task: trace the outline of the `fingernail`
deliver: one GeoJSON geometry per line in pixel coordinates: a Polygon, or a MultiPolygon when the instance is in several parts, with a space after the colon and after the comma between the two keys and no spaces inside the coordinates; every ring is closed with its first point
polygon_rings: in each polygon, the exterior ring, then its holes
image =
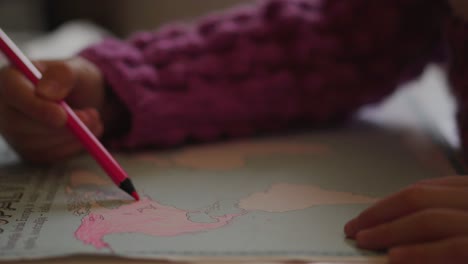
{"type": "Polygon", "coordinates": [[[90,109],[88,112],[90,116],[94,119],[98,119],[98,114],[97,110],[93,109],[90,109]]]}
{"type": "Polygon", "coordinates": [[[41,87],[41,93],[49,97],[53,97],[53,96],[58,94],[60,90],[58,83],[54,82],[49,82],[45,84],[41,87]]]}
{"type": "Polygon", "coordinates": [[[365,247],[369,246],[369,241],[371,238],[372,233],[367,230],[362,230],[364,231],[359,231],[356,235],[356,240],[358,247],[365,247]]]}
{"type": "Polygon", "coordinates": [[[393,264],[404,263],[406,259],[408,259],[406,255],[405,257],[405,252],[403,249],[399,248],[395,248],[393,249],[392,249],[388,252],[389,264],[393,264]]]}
{"type": "Polygon", "coordinates": [[[45,72],[45,71],[47,68],[46,64],[44,62],[40,61],[34,61],[33,63],[39,71],[44,72],[45,72]]]}
{"type": "Polygon", "coordinates": [[[79,112],[81,113],[77,113],[77,114],[83,123],[86,123],[84,124],[88,123],[90,118],[89,117],[87,113],[85,112],[79,112]]]}
{"type": "Polygon", "coordinates": [[[417,185],[426,184],[431,181],[428,180],[420,180],[414,183],[414,185],[417,185]]]}
{"type": "Polygon", "coordinates": [[[356,219],[352,219],[346,224],[344,228],[346,236],[349,238],[353,238],[356,232],[356,219]]]}
{"type": "Polygon", "coordinates": [[[48,109],[46,109],[41,117],[43,121],[47,123],[47,124],[56,128],[60,128],[60,127],[64,126],[67,120],[67,115],[64,109],[57,105],[52,108],[48,109]]]}
{"type": "Polygon", "coordinates": [[[49,84],[49,88],[48,88],[50,93],[56,94],[57,93],[60,91],[60,87],[58,83],[54,82],[52,82],[49,84]]]}
{"type": "Polygon", "coordinates": [[[66,109],[60,108],[61,119],[61,123],[64,124],[67,122],[68,116],[65,110],[66,109]]]}
{"type": "Polygon", "coordinates": [[[97,137],[101,137],[104,132],[104,128],[102,124],[99,124],[95,134],[97,137]]]}

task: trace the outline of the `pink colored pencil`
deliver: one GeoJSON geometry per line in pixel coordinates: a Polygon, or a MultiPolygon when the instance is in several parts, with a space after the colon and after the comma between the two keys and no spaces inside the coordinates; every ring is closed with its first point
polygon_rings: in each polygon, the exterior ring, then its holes
{"type": "MultiPolygon", "coordinates": [[[[127,174],[112,156],[92,133],[81,121],[67,103],[60,100],[59,104],[63,107],[67,114],[67,126],[80,141],[86,149],[100,165],[117,186],[132,196],[135,200],[139,201],[139,196],[127,174]]],[[[0,49],[14,66],[21,72],[36,86],[42,77],[42,74],[20,50],[6,34],[1,28],[0,31],[0,49]]]]}

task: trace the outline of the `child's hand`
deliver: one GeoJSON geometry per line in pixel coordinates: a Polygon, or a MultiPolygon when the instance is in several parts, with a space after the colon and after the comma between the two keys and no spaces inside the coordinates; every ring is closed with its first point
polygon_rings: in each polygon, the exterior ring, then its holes
{"type": "Polygon", "coordinates": [[[75,109],[77,114],[96,136],[101,136],[103,132],[103,123],[100,116],[105,106],[105,88],[102,75],[96,66],[82,58],[75,58],[65,61],[54,61],[40,62],[34,63],[42,73],[43,77],[37,87],[36,87],[18,71],[11,67],[0,70],[0,132],[21,157],[31,162],[48,163],[63,159],[80,152],[82,146],[66,127],[66,113],[56,102],[65,99],[75,109]]]}
{"type": "Polygon", "coordinates": [[[389,249],[389,255],[390,263],[422,263],[426,264],[439,263],[468,263],[468,176],[456,176],[419,182],[397,193],[382,200],[362,213],[356,218],[348,223],[345,227],[345,232],[348,237],[356,239],[359,247],[370,249],[389,249]]]}

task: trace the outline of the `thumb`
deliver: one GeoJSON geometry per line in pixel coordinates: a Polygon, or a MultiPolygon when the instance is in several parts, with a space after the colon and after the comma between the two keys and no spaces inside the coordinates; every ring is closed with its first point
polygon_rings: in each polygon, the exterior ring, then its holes
{"type": "Polygon", "coordinates": [[[103,134],[104,130],[104,126],[99,113],[98,111],[92,108],[88,108],[86,109],[78,110],[74,110],[76,114],[81,120],[96,137],[100,138],[103,134]]]}
{"type": "Polygon", "coordinates": [[[52,101],[60,101],[69,95],[75,85],[76,81],[76,74],[71,66],[65,61],[46,61],[42,62],[35,62],[42,74],[42,78],[38,84],[35,91],[36,95],[44,99],[52,101]]]}

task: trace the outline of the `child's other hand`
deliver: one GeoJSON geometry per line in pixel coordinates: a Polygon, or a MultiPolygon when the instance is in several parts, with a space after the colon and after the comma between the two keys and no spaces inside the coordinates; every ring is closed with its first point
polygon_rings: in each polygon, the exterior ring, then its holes
{"type": "Polygon", "coordinates": [[[461,263],[468,263],[468,176],[455,176],[419,182],[401,191],[382,200],[363,212],[356,218],[348,223],[345,227],[345,232],[348,237],[356,239],[358,246],[367,249],[389,249],[389,259],[392,264],[409,263],[439,264],[446,263],[454,264],[461,263]]]}
{"type": "Polygon", "coordinates": [[[74,58],[69,60],[37,62],[35,64],[44,76],[36,87],[18,71],[11,67],[0,70],[0,132],[21,157],[28,161],[38,163],[48,163],[67,158],[81,151],[82,146],[66,127],[67,115],[57,102],[65,99],[81,119],[97,137],[101,136],[103,132],[103,124],[100,116],[105,104],[105,88],[102,75],[96,66],[82,58],[74,58]]]}

